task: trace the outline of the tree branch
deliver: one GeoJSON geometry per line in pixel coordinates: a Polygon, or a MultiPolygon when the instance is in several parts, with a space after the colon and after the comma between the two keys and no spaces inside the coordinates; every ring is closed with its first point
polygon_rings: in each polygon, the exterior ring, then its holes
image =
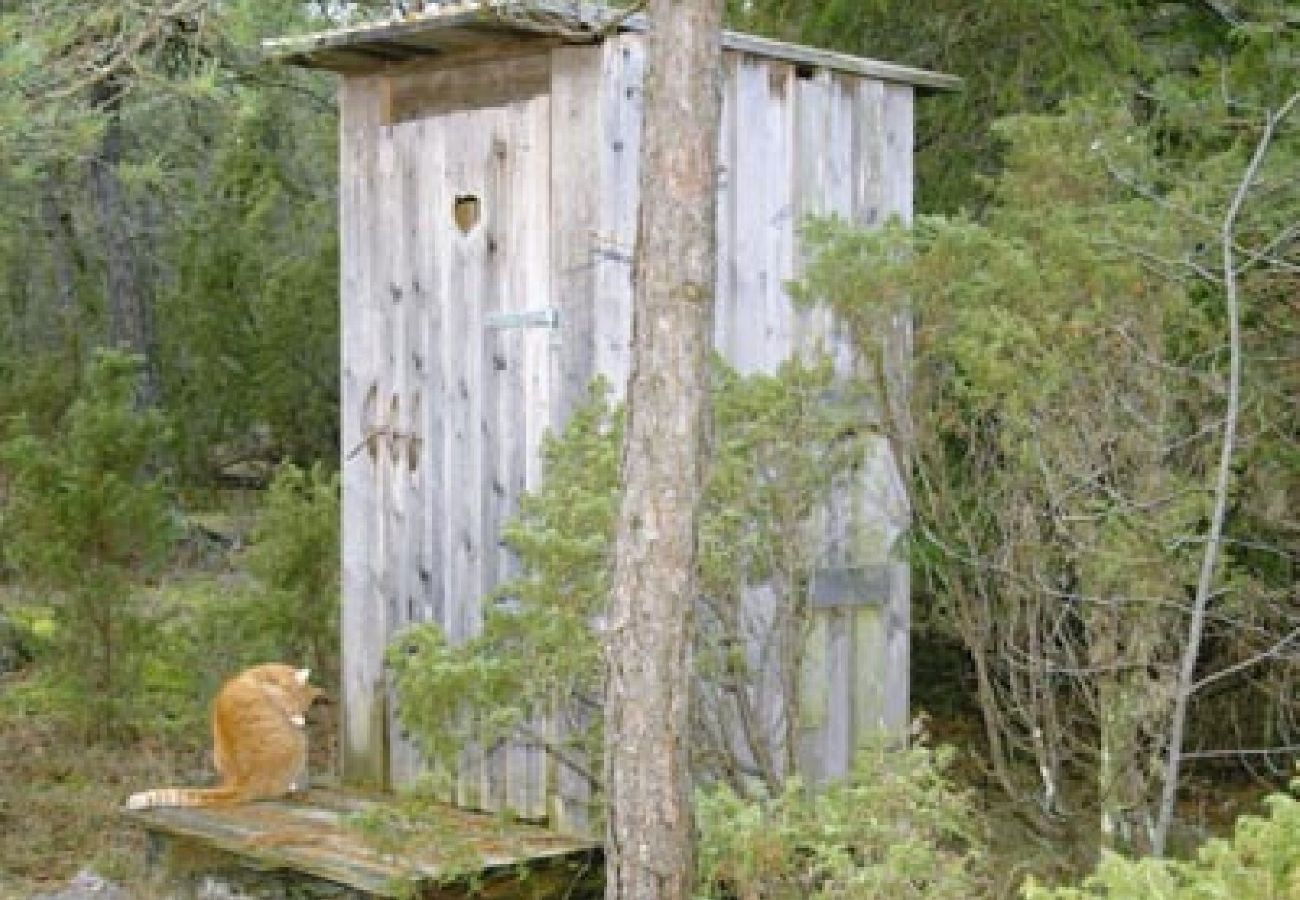
{"type": "Polygon", "coordinates": [[[1162,857],[1174,811],[1183,739],[1190,697],[1196,688],[1195,673],[1222,537],[1240,406],[1242,355],[1240,328],[1240,305],[1238,293],[1234,237],[1237,220],[1269,149],[1277,127],[1300,102],[1300,92],[1292,95],[1276,114],[1269,115],[1262,135],[1233,196],[1223,220],[1220,234],[1223,285],[1229,325],[1229,386],[1220,457],[1214,492],[1214,504],[1175,695],[1175,703],[1167,751],[1161,800],[1152,841],[1154,855],[1162,857]]]}

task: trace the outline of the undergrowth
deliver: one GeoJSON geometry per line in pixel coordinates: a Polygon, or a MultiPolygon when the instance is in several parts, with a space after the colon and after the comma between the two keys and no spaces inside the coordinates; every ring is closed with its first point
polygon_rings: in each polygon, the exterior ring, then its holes
{"type": "MultiPolygon", "coordinates": [[[[164,785],[203,785],[213,780],[207,708],[221,681],[249,665],[278,660],[312,666],[330,694],[337,695],[336,582],[329,574],[337,571],[337,482],[331,475],[282,470],[248,535],[233,535],[218,555],[179,548],[171,565],[153,583],[133,582],[119,600],[135,612],[149,640],[133,645],[132,681],[116,708],[118,722],[110,734],[96,728],[79,681],[65,676],[77,660],[68,656],[66,609],[55,592],[0,582],[0,618],[6,622],[17,668],[0,676],[0,898],[25,897],[63,883],[85,868],[126,886],[131,896],[145,898],[162,889],[146,878],[142,834],[116,817],[124,797],[135,790],[164,785]]],[[[328,702],[309,713],[312,775],[333,774],[335,759],[334,705],[328,702]]],[[[208,515],[207,531],[220,516],[208,515]]]]}

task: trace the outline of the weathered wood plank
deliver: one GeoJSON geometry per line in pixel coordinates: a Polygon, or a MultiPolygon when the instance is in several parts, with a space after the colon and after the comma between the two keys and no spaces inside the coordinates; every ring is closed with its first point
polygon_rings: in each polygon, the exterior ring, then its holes
{"type": "MultiPolygon", "coordinates": [[[[649,22],[643,13],[624,18],[624,11],[596,3],[572,3],[567,0],[530,0],[525,4],[512,5],[512,15],[494,16],[486,3],[462,3],[440,11],[436,4],[428,14],[411,19],[351,27],[317,34],[263,41],[263,50],[272,57],[291,64],[357,72],[393,65],[384,61],[384,47],[413,42],[445,51],[495,44],[512,37],[561,35],[573,39],[591,36],[607,27],[609,16],[620,16],[622,32],[645,32],[649,22]]],[[[729,31],[722,34],[723,49],[786,62],[938,90],[954,90],[961,86],[961,78],[896,64],[729,31]]]]}
{"type": "MultiPolygon", "coordinates": [[[[367,659],[348,673],[345,747],[374,748],[381,732],[395,734],[374,779],[408,782],[420,764],[391,723],[378,727],[393,705],[382,689],[382,649],[393,629],[411,620],[438,619],[454,642],[478,631],[483,594],[513,572],[514,561],[497,539],[523,490],[541,484],[540,444],[546,428],[560,425],[598,371],[611,378],[619,395],[628,371],[644,49],[642,36],[624,33],[595,46],[563,46],[504,64],[389,66],[383,78],[349,79],[347,90],[367,91],[365,113],[344,114],[343,164],[343,243],[365,259],[344,260],[345,350],[343,397],[345,446],[362,448],[345,462],[345,586],[345,643],[367,659]],[[559,309],[559,331],[486,327],[497,313],[521,314],[553,307],[559,309]],[[474,196],[481,220],[463,234],[452,217],[455,200],[474,196]]],[[[910,215],[912,87],[852,77],[755,53],[728,52],[725,66],[716,345],[741,372],[771,372],[792,352],[830,351],[842,373],[853,367],[851,346],[826,312],[793,312],[783,283],[803,266],[795,228],[800,215],[829,212],[869,225],[893,211],[910,215]]],[[[843,770],[867,710],[854,705],[863,678],[879,677],[885,661],[866,652],[869,623],[856,613],[817,616],[799,684],[813,711],[796,728],[814,774],[843,770]]],[[[583,780],[522,742],[484,754],[473,747],[462,760],[458,798],[466,804],[509,807],[581,830],[587,803],[583,780]]],[[[826,566],[880,562],[906,516],[894,465],[874,454],[863,482],[844,485],[825,513],[826,566]]],[[[762,669],[759,714],[776,756],[781,756],[787,713],[779,688],[784,664],[761,633],[775,622],[771,593],[756,589],[744,600],[762,669]]],[[[907,352],[905,321],[881,330],[893,354],[907,352]]],[[[905,628],[894,625],[892,655],[906,661],[905,628]]],[[[562,740],[561,715],[537,723],[562,740]]]]}
{"type": "MultiPolygon", "coordinates": [[[[794,111],[794,160],[792,189],[797,224],[812,216],[824,216],[831,211],[825,155],[829,128],[831,73],[823,70],[806,77],[797,77],[795,84],[794,111]]],[[[798,351],[804,359],[810,360],[829,352],[833,333],[833,317],[828,305],[818,304],[797,311],[794,340],[798,351]]],[[[797,275],[805,269],[808,253],[801,240],[795,243],[794,269],[797,275]]]]}
{"type": "MultiPolygon", "coordinates": [[[[482,486],[483,508],[478,540],[482,548],[481,571],[481,593],[477,599],[481,623],[487,594],[508,575],[510,561],[498,539],[510,512],[511,469],[521,386],[514,377],[521,351],[521,335],[518,328],[493,328],[491,322],[502,315],[521,311],[526,307],[510,276],[514,254],[509,242],[509,229],[516,207],[509,170],[515,165],[512,123],[517,113],[514,106],[479,111],[480,127],[486,139],[482,224],[485,242],[483,308],[483,381],[484,403],[481,424],[484,459],[482,486]]],[[[498,742],[485,747],[480,796],[481,807],[491,810],[503,809],[506,797],[507,747],[498,742]]]]}
{"type": "Polygon", "coordinates": [[[854,167],[852,182],[852,221],[867,227],[882,224],[886,216],[885,183],[887,177],[885,140],[886,118],[885,104],[886,88],[883,82],[872,80],[860,80],[846,85],[846,90],[855,92],[853,147],[854,167]]]}
{"type": "MultiPolygon", "coordinates": [[[[552,51],[550,214],[551,218],[551,297],[559,313],[558,371],[552,386],[551,414],[556,425],[566,420],[573,407],[585,398],[588,385],[596,372],[597,311],[596,302],[598,244],[605,183],[601,173],[605,155],[602,92],[605,51],[602,47],[559,47],[552,51]]],[[[586,784],[564,765],[550,767],[554,792],[549,817],[561,831],[581,834],[588,828],[586,784]]],[[[558,710],[552,724],[552,741],[564,742],[566,711],[558,710]]]]}
{"type": "Polygon", "coordinates": [[[600,226],[600,209],[603,198],[600,192],[601,108],[599,101],[603,59],[599,46],[558,47],[552,51],[551,137],[552,149],[550,186],[552,230],[551,293],[560,316],[560,381],[556,386],[555,411],[563,420],[576,402],[580,402],[595,371],[593,342],[595,274],[594,256],[595,236],[600,226]]]}
{"type": "Polygon", "coordinates": [[[892,674],[885,670],[884,606],[882,602],[876,605],[860,608],[852,612],[854,670],[851,675],[852,685],[853,748],[863,747],[882,737],[886,726],[884,704],[887,682],[892,674]]]}
{"type": "Polygon", "coordinates": [[[622,35],[604,45],[601,62],[601,84],[599,94],[599,190],[598,223],[593,234],[592,258],[595,268],[592,332],[594,372],[607,378],[617,399],[622,397],[630,369],[630,347],[633,293],[632,268],[639,204],[639,170],[641,139],[641,103],[646,51],[642,40],[622,35]]]}
{"type": "Polygon", "coordinates": [[[769,70],[764,60],[742,55],[735,65],[735,115],[738,128],[743,128],[743,134],[738,133],[735,144],[733,201],[735,266],[732,293],[721,299],[715,310],[715,332],[726,340],[716,348],[731,365],[745,375],[766,371],[764,311],[769,282],[780,274],[772,270],[768,251],[768,217],[769,164],[773,134],[766,126],[769,116],[769,70]]]}
{"type": "Polygon", "coordinates": [[[852,614],[842,610],[815,613],[826,621],[827,635],[827,665],[823,676],[826,682],[827,716],[823,733],[822,769],[814,774],[821,779],[839,778],[847,774],[852,759],[854,666],[853,619],[852,614]]]}
{"type": "MultiPolygon", "coordinates": [[[[828,78],[827,99],[825,185],[825,214],[835,216],[845,221],[852,221],[853,212],[854,157],[853,148],[855,106],[852,82],[834,73],[828,78]]],[[[832,322],[827,348],[837,372],[847,374],[853,371],[854,353],[851,338],[841,323],[832,322]]]]}
{"type": "MultiPolygon", "coordinates": [[[[544,309],[552,307],[549,276],[550,252],[550,94],[530,100],[515,119],[512,147],[515,162],[511,169],[511,193],[515,204],[510,223],[510,245],[513,249],[512,290],[523,308],[544,309]]],[[[529,328],[520,333],[516,366],[517,392],[509,494],[510,511],[513,515],[524,492],[540,485],[540,447],[543,434],[552,426],[550,387],[556,332],[549,328],[529,328]]],[[[507,789],[507,804],[523,817],[540,818],[545,817],[545,796],[549,786],[545,778],[541,748],[518,742],[511,747],[507,789]]],[[[539,717],[530,724],[540,733],[545,733],[545,723],[539,717]]],[[[510,573],[518,571],[511,556],[510,573]]]]}
{"type": "Polygon", "coordinates": [[[720,350],[730,345],[732,340],[729,330],[734,317],[736,301],[736,271],[737,263],[736,240],[737,153],[738,131],[737,94],[739,54],[723,54],[721,77],[722,77],[719,140],[719,164],[717,212],[717,249],[718,255],[714,318],[714,346],[720,350]]]}
{"type": "MultiPolygon", "coordinates": [[[[892,735],[901,736],[906,734],[910,719],[910,569],[905,561],[895,560],[891,564],[890,590],[885,611],[883,665],[876,670],[886,673],[884,680],[883,717],[884,726],[892,735]]],[[[876,683],[881,683],[878,675],[876,683]]]]}
{"type": "Polygon", "coordinates": [[[448,488],[446,478],[446,426],[443,406],[447,376],[443,349],[447,328],[445,302],[448,276],[444,249],[449,240],[446,212],[453,199],[446,196],[445,185],[436,170],[426,166],[429,159],[442,159],[446,153],[444,124],[435,118],[420,122],[420,158],[425,161],[419,186],[418,220],[419,236],[417,258],[423,313],[420,352],[421,362],[422,477],[426,492],[421,541],[421,564],[420,577],[423,603],[418,620],[443,624],[447,621],[445,496],[448,488]]]}
{"type": "Polygon", "coordinates": [[[828,627],[826,615],[812,616],[806,639],[799,677],[798,763],[800,771],[816,778],[825,768],[824,752],[825,746],[824,730],[829,717],[829,693],[825,675],[828,663],[828,627]]]}
{"type": "Polygon", "coordinates": [[[795,275],[796,214],[794,176],[796,77],[795,66],[771,60],[768,64],[768,101],[763,126],[767,132],[768,159],[766,177],[762,187],[765,201],[764,218],[766,235],[764,253],[767,259],[767,278],[764,284],[762,345],[763,371],[774,373],[794,351],[794,310],[786,286],[795,275]]]}
{"type": "MultiPolygon", "coordinates": [[[[405,409],[403,392],[405,367],[401,362],[405,345],[404,278],[404,248],[410,243],[403,225],[403,177],[399,135],[393,127],[382,126],[370,132],[376,154],[374,195],[375,216],[368,236],[371,256],[371,302],[376,323],[377,391],[375,406],[375,485],[378,501],[377,517],[371,537],[375,561],[379,568],[375,616],[377,645],[371,651],[378,654],[380,668],[389,637],[402,621],[407,572],[405,564],[407,497],[401,463],[405,409]]],[[[385,698],[390,767],[387,777],[391,779],[393,742],[398,732],[395,716],[395,694],[391,685],[385,684],[385,698]]]]}
{"type": "Polygon", "coordinates": [[[599,852],[596,845],[500,817],[477,815],[443,805],[429,803],[419,814],[433,834],[444,835],[440,840],[413,842],[397,834],[379,834],[360,825],[361,818],[381,822],[384,803],[369,797],[314,789],[306,799],[274,801],[206,809],[167,808],[123,813],[125,819],[159,837],[222,851],[250,868],[299,872],[381,897],[591,897],[599,882],[599,852]],[[528,879],[520,880],[521,867],[528,870],[528,879]],[[471,880],[481,886],[470,892],[471,880]]]}
{"type": "MultiPolygon", "coordinates": [[[[389,564],[395,572],[393,604],[387,628],[388,637],[415,620],[423,591],[420,578],[420,559],[424,537],[425,496],[420,464],[423,439],[418,437],[423,401],[422,375],[418,372],[420,336],[426,319],[420,270],[422,266],[420,241],[424,132],[422,122],[388,128],[394,158],[391,219],[385,224],[393,245],[390,255],[393,267],[389,288],[394,341],[389,349],[394,378],[389,427],[387,460],[391,497],[390,521],[392,557],[389,564]]],[[[396,783],[409,783],[420,765],[414,747],[402,736],[395,695],[390,698],[390,779],[396,783]]]]}
{"type": "Polygon", "coordinates": [[[887,214],[896,214],[905,222],[910,222],[912,217],[914,189],[914,128],[914,89],[907,85],[886,85],[884,103],[884,138],[885,144],[882,171],[884,183],[884,206],[887,214]]]}
{"type": "Polygon", "coordinates": [[[387,76],[388,94],[384,120],[390,124],[451,112],[502,107],[549,91],[550,62],[548,53],[535,51],[532,53],[445,68],[410,71],[387,76]]]}
{"type": "Polygon", "coordinates": [[[810,593],[810,605],[815,609],[831,609],[883,604],[888,591],[889,570],[884,566],[857,566],[824,567],[814,572],[810,593]]]}
{"type": "Polygon", "coordinates": [[[379,580],[382,562],[376,555],[375,532],[380,513],[377,486],[379,459],[379,338],[373,286],[371,237],[377,229],[377,146],[372,139],[379,96],[377,79],[355,79],[344,82],[340,90],[340,168],[343,181],[340,193],[341,290],[343,294],[341,410],[343,500],[342,505],[342,735],[344,776],[352,783],[383,785],[387,779],[387,722],[382,653],[384,626],[379,580]]]}

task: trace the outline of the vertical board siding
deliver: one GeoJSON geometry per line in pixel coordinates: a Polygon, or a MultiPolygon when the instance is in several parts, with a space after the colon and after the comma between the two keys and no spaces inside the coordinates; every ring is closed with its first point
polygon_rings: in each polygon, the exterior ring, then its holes
{"type": "Polygon", "coordinates": [[[592,238],[591,254],[595,267],[592,324],[593,358],[594,371],[608,380],[614,397],[621,398],[630,372],[630,350],[633,294],[632,265],[639,207],[637,178],[641,148],[642,92],[645,64],[645,43],[635,35],[623,35],[606,43],[602,61],[602,78],[599,90],[599,201],[597,225],[592,238]]]}
{"type": "MultiPolygon", "coordinates": [[[[425,312],[420,281],[420,187],[423,167],[418,153],[421,135],[418,128],[386,128],[394,168],[388,180],[392,204],[388,211],[394,245],[389,251],[394,265],[388,290],[392,327],[389,357],[394,376],[388,426],[390,430],[385,464],[392,498],[391,521],[387,529],[391,534],[391,564],[395,572],[389,619],[393,629],[411,621],[418,596],[422,593],[418,576],[425,510],[424,486],[418,472],[419,408],[423,402],[422,379],[416,367],[421,327],[425,312]]],[[[396,699],[390,691],[390,777],[401,782],[412,778],[419,762],[409,742],[404,739],[396,715],[396,699]]]]}
{"type": "Polygon", "coordinates": [[[897,735],[906,733],[910,716],[910,681],[906,674],[910,672],[910,605],[911,571],[906,561],[894,560],[890,562],[889,594],[884,611],[884,662],[882,668],[893,676],[883,682],[883,724],[888,733],[897,735]]]}
{"type": "MultiPolygon", "coordinates": [[[[523,493],[541,485],[541,441],[585,398],[590,378],[602,374],[621,398],[630,366],[632,263],[638,216],[645,36],[625,33],[594,46],[552,47],[548,62],[527,61],[529,72],[549,72],[549,92],[534,79],[515,97],[497,75],[481,106],[444,102],[443,83],[474,97],[474,74],[446,71],[426,84],[407,71],[400,86],[422,104],[395,124],[384,124],[390,91],[383,76],[347,77],[341,89],[343,552],[344,736],[345,776],[373,784],[407,784],[422,764],[394,719],[382,661],[388,638],[406,623],[436,620],[454,642],[478,633],[486,594],[517,572],[517,562],[499,538],[523,493]],[[496,316],[557,309],[559,327],[501,327],[496,316]],[[462,194],[479,198],[480,221],[464,234],[453,221],[454,202],[462,194]]],[[[848,339],[825,308],[795,309],[786,287],[806,263],[796,230],[808,215],[833,215],[872,227],[893,214],[911,217],[913,89],[734,52],[725,53],[718,206],[717,349],[741,373],[773,372],[792,355],[830,354],[840,372],[855,366],[848,339]]],[[[787,750],[813,779],[843,774],[870,732],[907,725],[907,566],[894,562],[886,597],[860,598],[869,605],[814,611],[798,681],[801,719],[789,722],[782,654],[770,637],[781,608],[772,585],[748,589],[739,614],[758,682],[753,694],[763,752],[781,764],[787,750]]],[[[470,747],[460,761],[455,798],[464,805],[508,808],[573,832],[590,829],[587,783],[525,737],[516,743],[470,747]]],[[[884,553],[908,514],[897,469],[882,442],[858,481],[846,485],[824,512],[826,566],[863,563],[863,533],[880,533],[884,553]]],[[[882,330],[901,391],[911,335],[901,320],[882,330]]],[[[538,712],[529,729],[554,741],[565,740],[566,711],[538,712]]],[[[719,725],[744,756],[752,748],[733,709],[719,725]]]]}
{"type": "Polygon", "coordinates": [[[382,361],[376,351],[375,314],[370,278],[373,255],[368,242],[375,223],[376,186],[374,133],[380,104],[379,79],[347,79],[340,87],[340,197],[341,287],[346,301],[342,308],[341,339],[342,538],[342,588],[345,600],[341,616],[342,650],[345,663],[342,675],[344,767],[352,781],[378,786],[387,782],[387,730],[382,658],[384,631],[377,581],[380,569],[371,538],[378,504],[375,481],[377,443],[372,436],[378,395],[378,370],[382,361]]]}
{"type": "MultiPolygon", "coordinates": [[[[520,235],[516,245],[521,261],[514,271],[520,297],[525,298],[531,307],[554,308],[555,302],[549,278],[551,253],[551,197],[549,177],[551,162],[551,120],[549,94],[530,103],[522,137],[528,150],[515,173],[515,189],[521,200],[518,226],[520,235]]],[[[524,382],[526,390],[522,403],[524,441],[516,448],[521,457],[518,471],[520,479],[511,498],[512,510],[524,492],[538,489],[541,483],[541,445],[544,437],[555,425],[554,385],[558,382],[558,332],[551,329],[531,329],[524,334],[524,382]]],[[[516,783],[514,808],[530,818],[540,819],[546,815],[546,799],[553,790],[553,782],[546,778],[546,752],[534,743],[518,751],[519,766],[511,771],[516,783]]],[[[545,734],[549,724],[541,715],[534,724],[539,734],[545,734]]]]}
{"type": "MultiPolygon", "coordinates": [[[[603,201],[601,167],[606,150],[602,137],[602,90],[606,85],[601,47],[577,46],[555,48],[551,54],[551,163],[550,172],[552,249],[550,278],[553,301],[559,315],[559,369],[552,396],[552,410],[557,427],[583,399],[596,370],[596,254],[603,201]]],[[[559,763],[548,768],[555,781],[548,816],[559,830],[577,834],[589,830],[587,782],[559,763]]],[[[550,739],[559,745],[566,743],[567,710],[558,710],[550,724],[550,739]]]]}
{"type": "MultiPolygon", "coordinates": [[[[796,222],[801,222],[808,218],[830,215],[832,209],[827,144],[831,81],[830,72],[820,71],[809,76],[798,77],[795,82],[794,121],[794,165],[792,175],[796,222]]],[[[831,310],[824,304],[797,311],[795,341],[798,351],[804,359],[812,359],[823,354],[837,355],[834,346],[835,342],[842,339],[835,326],[831,310]]],[[[807,261],[808,252],[801,242],[796,242],[793,266],[796,272],[802,271],[807,261]]]]}
{"type": "Polygon", "coordinates": [[[718,297],[715,307],[715,340],[720,339],[717,348],[724,358],[743,375],[766,371],[764,328],[764,313],[768,281],[779,277],[768,254],[768,215],[769,155],[772,132],[766,126],[769,114],[768,68],[766,61],[742,54],[728,73],[734,81],[734,117],[737,129],[745,129],[743,138],[738,134],[730,150],[734,154],[727,167],[732,176],[729,187],[733,237],[731,247],[736,263],[728,295],[718,297]]]}
{"type": "Polygon", "coordinates": [[[914,189],[913,156],[914,150],[914,89],[911,85],[889,84],[884,86],[885,90],[883,119],[884,123],[884,157],[881,174],[884,190],[883,195],[886,214],[898,215],[905,223],[912,220],[914,189]]]}
{"type": "Polygon", "coordinates": [[[552,230],[552,295],[560,316],[561,337],[559,382],[556,386],[556,414],[562,419],[583,396],[595,372],[593,336],[595,273],[594,254],[601,199],[599,174],[603,143],[600,139],[602,67],[598,48],[578,46],[556,48],[551,55],[551,130],[552,150],[550,179],[552,230]]]}

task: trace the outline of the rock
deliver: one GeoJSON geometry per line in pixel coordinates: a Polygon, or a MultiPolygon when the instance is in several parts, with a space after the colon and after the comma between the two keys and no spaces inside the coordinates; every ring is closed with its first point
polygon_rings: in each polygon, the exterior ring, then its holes
{"type": "Polygon", "coordinates": [[[71,879],[67,887],[56,893],[35,895],[30,900],[129,900],[129,895],[119,886],[89,870],[83,870],[71,879]]]}
{"type": "Polygon", "coordinates": [[[239,891],[226,882],[216,877],[208,876],[202,880],[196,893],[197,900],[251,900],[253,896],[239,891]]]}

